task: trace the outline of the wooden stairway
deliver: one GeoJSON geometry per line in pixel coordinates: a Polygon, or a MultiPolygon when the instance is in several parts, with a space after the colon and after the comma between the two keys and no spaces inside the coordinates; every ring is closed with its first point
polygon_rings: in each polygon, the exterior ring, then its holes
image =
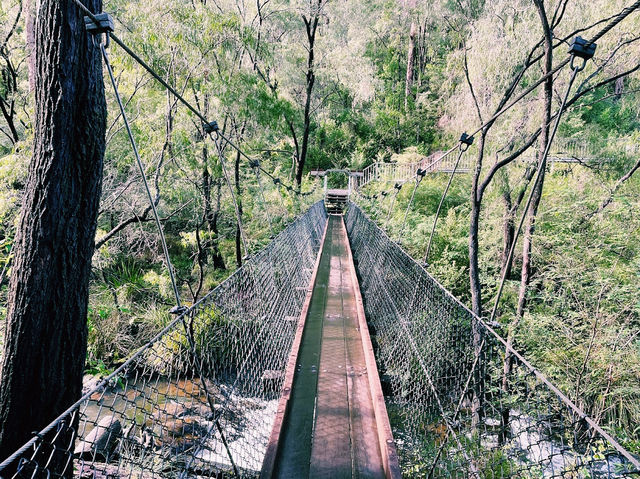
{"type": "Polygon", "coordinates": [[[343,214],[347,204],[349,195],[348,190],[342,189],[327,189],[325,195],[325,208],[329,214],[343,214]]]}

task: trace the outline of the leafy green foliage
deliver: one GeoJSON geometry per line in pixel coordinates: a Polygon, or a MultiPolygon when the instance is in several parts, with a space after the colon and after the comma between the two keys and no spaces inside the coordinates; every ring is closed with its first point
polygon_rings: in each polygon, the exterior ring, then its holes
{"type": "MultiPolygon", "coordinates": [[[[587,92],[563,117],[557,141],[580,141],[607,161],[550,165],[533,241],[532,276],[526,312],[515,337],[516,345],[576,402],[620,437],[627,447],[640,452],[640,388],[639,219],[640,182],[635,175],[616,189],[616,182],[636,163],[640,133],[639,76],[635,71],[621,80],[587,92]],[[611,204],[598,210],[612,193],[611,204]]],[[[328,2],[319,28],[307,169],[363,168],[377,161],[405,163],[450,147],[462,131],[472,131],[479,123],[475,102],[486,119],[540,35],[540,24],[533,3],[519,0],[406,2],[357,0],[352,2],[328,2]],[[412,86],[406,89],[410,24],[416,25],[412,86]],[[465,64],[476,96],[472,98],[463,68],[465,64]]],[[[283,184],[292,185],[301,138],[308,54],[302,16],[306,2],[273,0],[259,13],[254,5],[232,1],[193,2],[109,0],[106,7],[117,19],[118,35],[192,103],[283,184]]],[[[183,302],[191,305],[230,274],[237,260],[236,219],[228,184],[239,197],[250,251],[260,249],[275,234],[321,194],[318,182],[305,176],[301,190],[315,194],[301,199],[261,174],[261,188],[247,161],[222,141],[222,161],[212,140],[203,134],[200,119],[177,102],[115,44],[109,54],[163,225],[183,302]]],[[[102,199],[96,241],[108,238],[94,253],[88,326],[89,330],[88,370],[106,374],[169,322],[173,296],[168,272],[125,130],[108,86],[109,123],[102,199]]],[[[10,250],[33,140],[30,119],[34,99],[29,90],[24,16],[2,52],[0,63],[0,97],[15,102],[19,141],[12,141],[6,118],[0,115],[0,265],[10,265],[10,250]],[[9,84],[8,65],[16,66],[16,82],[9,84]]],[[[427,269],[462,301],[469,302],[469,253],[470,175],[456,175],[439,216],[427,269]]],[[[408,210],[413,184],[406,182],[390,210],[394,195],[361,201],[370,215],[416,258],[423,259],[447,174],[429,174],[421,183],[408,210]]],[[[495,178],[485,193],[481,214],[479,267],[485,307],[491,307],[500,273],[505,215],[503,187],[495,178]]],[[[540,125],[541,109],[537,90],[499,119],[487,141],[483,175],[495,159],[513,151],[540,125]]],[[[630,17],[599,41],[596,62],[590,63],[579,81],[601,75],[617,74],[633,67],[640,55],[634,36],[640,27],[638,16],[630,17]]],[[[571,1],[554,34],[557,39],[619,10],[618,1],[571,1]]],[[[511,324],[518,299],[522,248],[518,245],[513,269],[500,304],[500,323],[511,324]]],[[[0,40],[4,41],[17,13],[18,1],[0,0],[0,40]]],[[[520,188],[526,162],[519,160],[506,169],[506,186],[514,200],[520,188]]],[[[209,331],[232,331],[233,321],[211,313],[209,331]]],[[[523,73],[517,92],[533,84],[541,72],[537,65],[523,73]]],[[[504,457],[485,457],[487,470],[499,473],[504,457]]],[[[568,77],[563,69],[555,79],[555,99],[564,89],[568,77]]],[[[364,193],[371,196],[393,186],[387,183],[369,185],[364,193]]],[[[216,343],[216,354],[224,354],[225,347],[201,329],[198,338],[216,343]]],[[[184,336],[172,338],[167,348],[186,348],[184,336]]],[[[554,65],[564,58],[564,45],[555,49],[554,65]]],[[[414,464],[416,476],[426,465],[414,464]]],[[[529,150],[521,159],[531,160],[533,153],[529,150]]],[[[5,301],[6,277],[0,291],[5,301]]]]}

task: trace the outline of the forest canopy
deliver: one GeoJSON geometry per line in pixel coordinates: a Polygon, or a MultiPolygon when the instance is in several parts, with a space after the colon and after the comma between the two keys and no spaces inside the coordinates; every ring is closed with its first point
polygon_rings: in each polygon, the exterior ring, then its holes
{"type": "MultiPolygon", "coordinates": [[[[618,435],[627,448],[640,454],[640,182],[636,172],[640,159],[640,11],[630,15],[597,40],[596,55],[579,75],[570,94],[550,156],[529,211],[522,211],[549,131],[570,81],[568,66],[549,73],[567,59],[569,44],[576,35],[591,39],[630,3],[620,0],[455,0],[255,0],[152,0],[107,0],[104,9],[114,17],[116,33],[162,77],[274,177],[258,171],[229,143],[221,140],[219,153],[198,119],[123,50],[112,44],[107,50],[166,237],[180,292],[186,304],[194,303],[241,265],[245,254],[236,216],[241,215],[249,253],[254,252],[322,195],[322,185],[309,171],[333,168],[362,169],[374,163],[410,163],[455,146],[461,134],[484,126],[465,155],[473,167],[455,177],[443,203],[428,262],[429,272],[480,315],[490,312],[500,279],[507,267],[505,288],[496,319],[505,334],[579,406],[618,435]],[[527,220],[511,266],[505,261],[518,219],[526,213],[527,220]],[[493,122],[492,116],[545,75],[547,79],[493,122]],[[231,190],[239,202],[236,213],[231,190]]],[[[112,89],[107,86],[106,150],[89,298],[87,372],[97,374],[111,371],[169,322],[173,295],[152,213],[112,89]]],[[[35,0],[0,0],[0,316],[6,317],[7,278],[11,273],[12,247],[33,146],[34,128],[33,64],[35,0]]],[[[383,197],[394,184],[372,182],[354,199],[416,258],[422,260],[447,178],[445,174],[428,174],[412,196],[411,184],[383,197]]]]}

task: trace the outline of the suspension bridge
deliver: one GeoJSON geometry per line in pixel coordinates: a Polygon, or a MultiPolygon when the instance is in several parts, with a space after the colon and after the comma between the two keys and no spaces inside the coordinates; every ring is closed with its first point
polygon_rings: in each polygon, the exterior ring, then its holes
{"type": "Polygon", "coordinates": [[[16,469],[15,477],[85,477],[90,478],[215,477],[640,477],[639,461],[579,409],[524,358],[511,348],[492,327],[469,311],[367,217],[354,202],[349,204],[345,215],[328,215],[321,200],[284,230],[271,243],[196,304],[186,310],[123,365],[99,383],[0,467],[16,469]]]}
{"type": "MultiPolygon", "coordinates": [[[[486,478],[640,478],[640,458],[630,453],[499,335],[493,322],[474,315],[368,217],[351,198],[349,190],[326,190],[327,199],[318,201],[212,291],[192,306],[182,306],[176,287],[176,318],[111,374],[86,388],[82,397],[0,464],[0,474],[5,478],[79,477],[84,478],[363,477],[486,478]]],[[[257,176],[269,173],[237,147],[116,37],[108,17],[93,15],[78,1],[92,34],[111,38],[204,122],[204,131],[213,136],[234,205],[220,144],[223,140],[248,159],[257,176]]],[[[439,157],[398,173],[418,180],[430,171],[466,171],[463,155],[474,136],[463,134],[458,144],[439,157]],[[444,156],[458,149],[456,163],[445,164],[444,156]]],[[[359,176],[364,183],[397,175],[377,167],[376,174],[359,176]]],[[[618,16],[583,48],[590,45],[624,17],[618,16]]],[[[109,75],[113,79],[104,43],[98,41],[109,75]]],[[[139,165],[135,138],[126,126],[139,165]]],[[[113,84],[124,121],[127,115],[113,84]]],[[[242,234],[242,222],[236,205],[237,222],[242,234]]],[[[166,262],[171,273],[171,263],[165,246],[166,262]]]]}

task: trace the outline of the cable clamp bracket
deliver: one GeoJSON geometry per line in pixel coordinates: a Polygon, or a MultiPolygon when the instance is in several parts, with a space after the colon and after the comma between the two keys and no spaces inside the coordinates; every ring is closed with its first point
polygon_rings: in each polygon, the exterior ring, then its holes
{"type": "Polygon", "coordinates": [[[460,146],[462,151],[466,151],[473,143],[474,141],[474,137],[469,135],[465,132],[461,135],[459,142],[460,140],[460,146]]]}
{"type": "Polygon", "coordinates": [[[421,180],[426,175],[427,171],[428,170],[424,169],[418,168],[416,172],[416,176],[420,178],[421,180]]]}
{"type": "Polygon", "coordinates": [[[115,32],[114,22],[112,17],[107,13],[100,13],[94,15],[92,19],[90,16],[84,16],[84,22],[86,31],[93,35],[93,40],[95,45],[95,38],[99,35],[105,34],[105,48],[109,47],[109,33],[115,32]]]}
{"type": "Polygon", "coordinates": [[[402,184],[400,183],[395,183],[394,188],[395,189],[399,191],[400,191],[401,187],[402,189],[402,184]]]}
{"type": "Polygon", "coordinates": [[[256,159],[252,159],[254,160],[250,160],[249,163],[250,167],[255,168],[259,168],[260,166],[260,161],[256,159]]]}
{"type": "Polygon", "coordinates": [[[181,315],[187,312],[188,308],[185,306],[180,306],[176,305],[169,310],[169,313],[177,316],[181,315]]]}
{"type": "Polygon", "coordinates": [[[210,134],[219,131],[219,127],[217,121],[213,121],[209,122],[204,122],[203,124],[203,128],[205,132],[205,133],[210,134]]]}
{"type": "Polygon", "coordinates": [[[597,44],[586,40],[579,36],[576,36],[572,41],[568,52],[571,56],[571,62],[570,66],[572,70],[576,70],[581,71],[585,66],[587,61],[593,57],[596,50],[597,44]],[[574,61],[576,57],[580,57],[583,61],[580,67],[574,66],[574,61]]]}

